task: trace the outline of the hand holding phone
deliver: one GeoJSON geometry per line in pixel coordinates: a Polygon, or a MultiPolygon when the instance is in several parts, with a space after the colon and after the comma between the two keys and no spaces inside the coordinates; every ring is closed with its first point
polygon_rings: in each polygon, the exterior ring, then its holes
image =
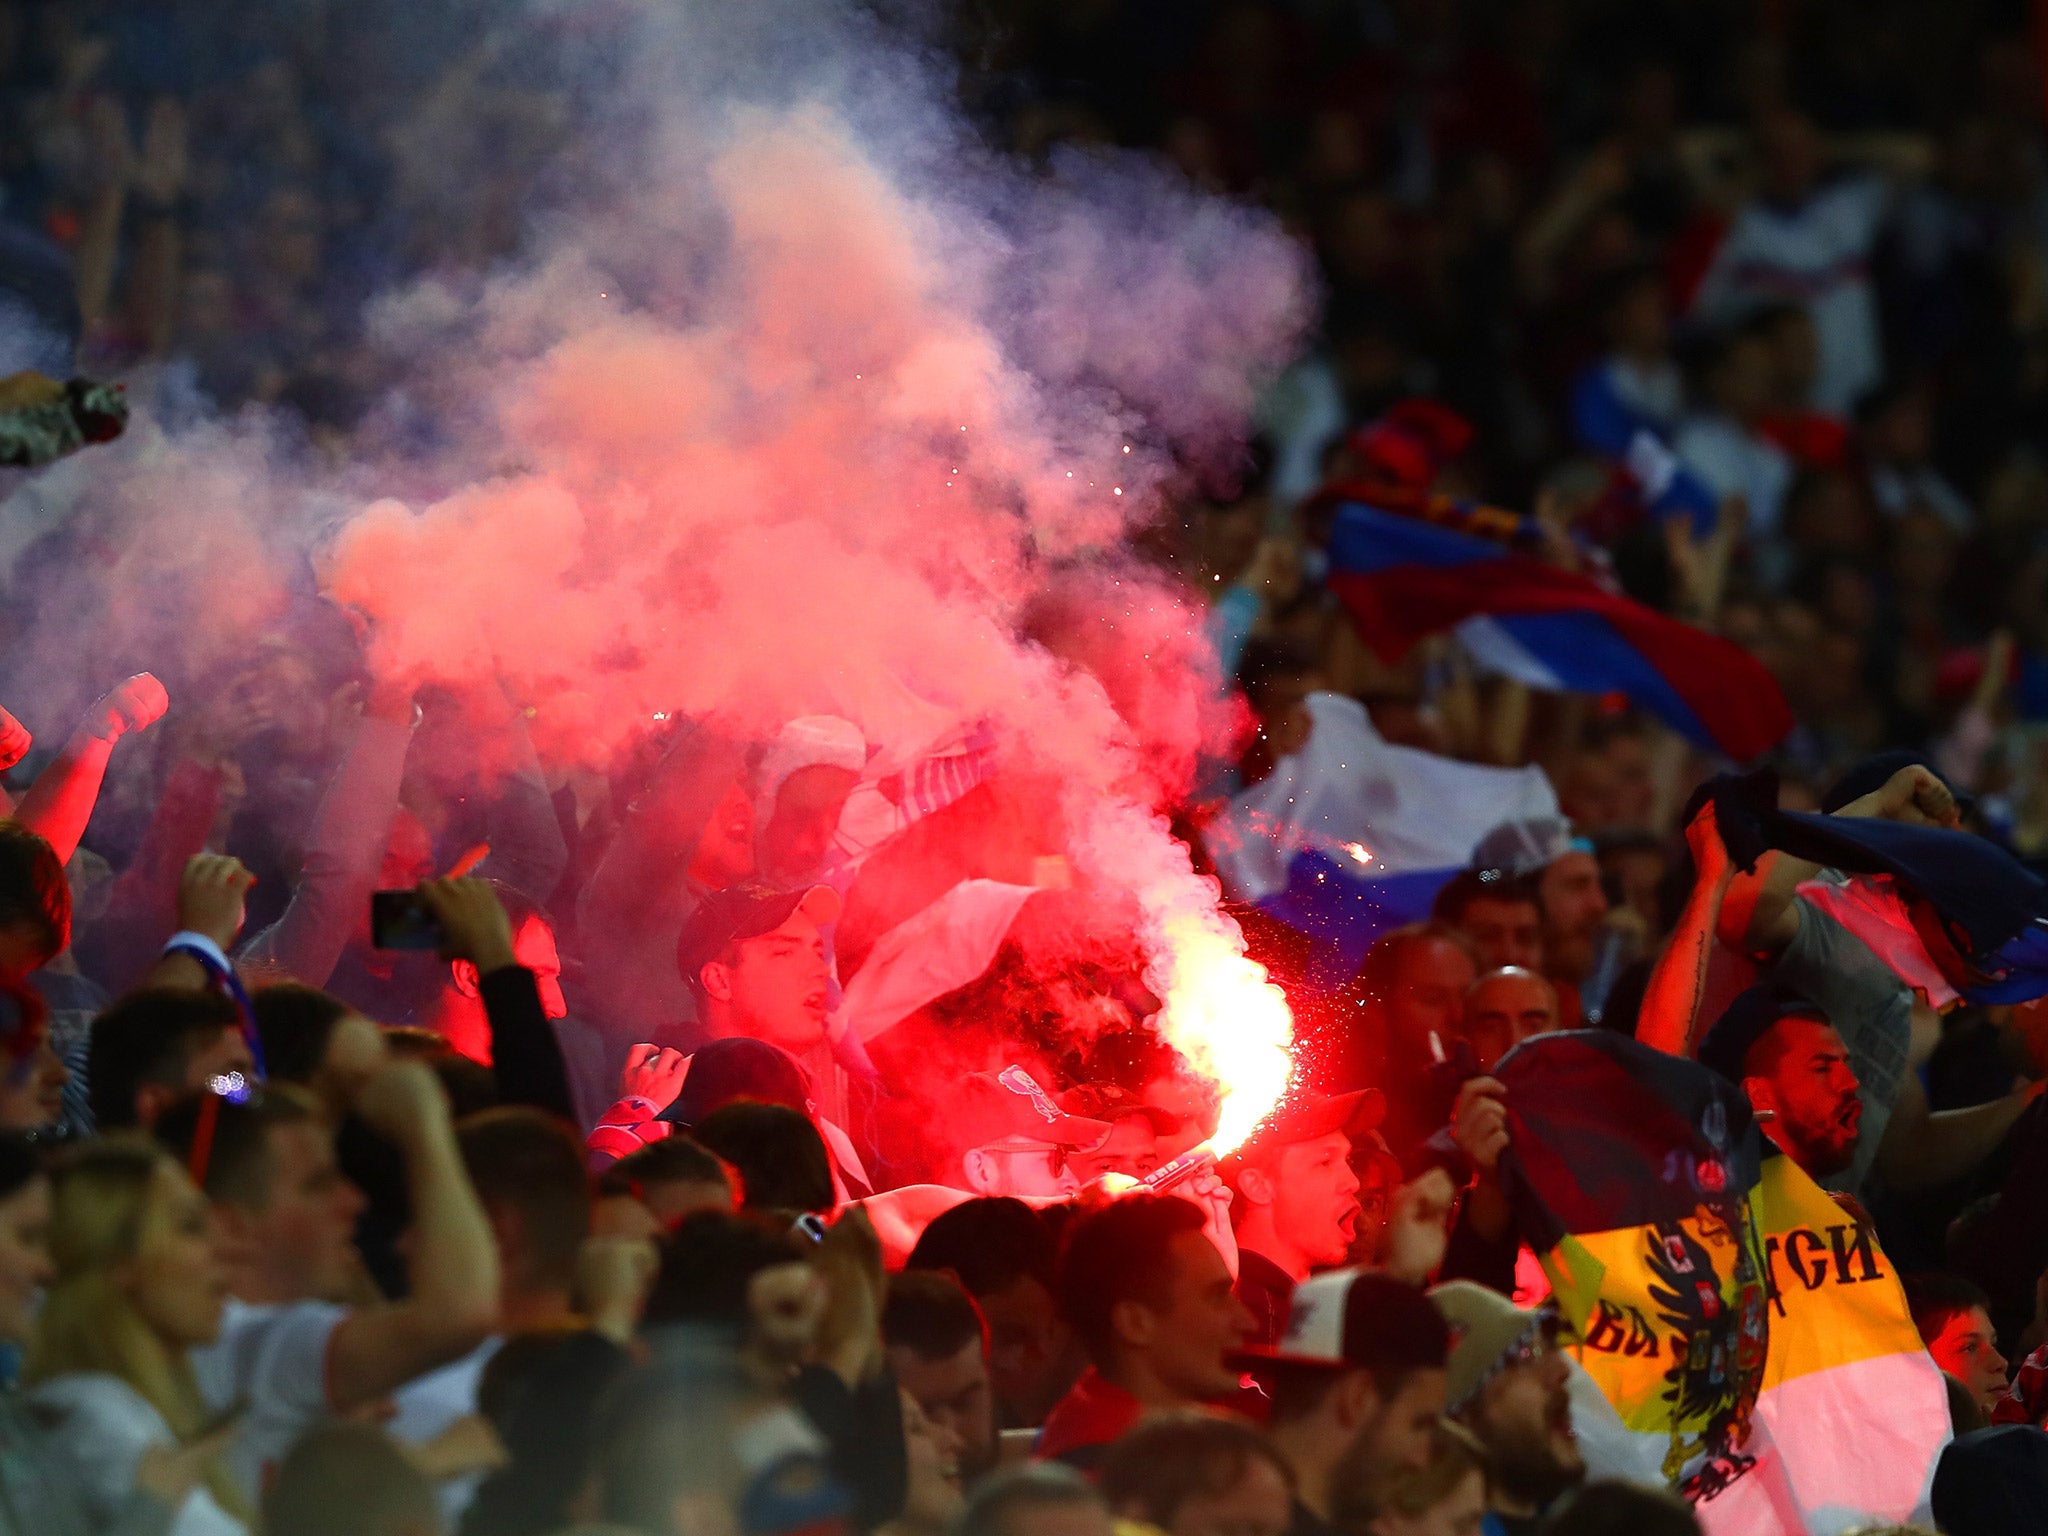
{"type": "Polygon", "coordinates": [[[387,950],[438,951],[446,938],[441,922],[422,900],[417,890],[376,890],[371,897],[371,940],[375,948],[387,950]]]}

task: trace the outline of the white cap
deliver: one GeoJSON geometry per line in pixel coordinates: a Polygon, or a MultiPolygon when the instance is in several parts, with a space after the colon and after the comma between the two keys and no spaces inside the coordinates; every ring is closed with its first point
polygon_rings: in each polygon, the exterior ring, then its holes
{"type": "Polygon", "coordinates": [[[1295,1288],[1291,1302],[1287,1329],[1274,1351],[1279,1358],[1340,1364],[1345,1362],[1344,1339],[1349,1290],[1360,1272],[1354,1268],[1317,1274],[1295,1288]]]}
{"type": "Polygon", "coordinates": [[[1492,829],[1477,843],[1470,860],[1471,869],[1498,869],[1515,878],[1537,873],[1576,848],[1572,823],[1561,817],[1543,816],[1505,822],[1492,829]]]}
{"type": "Polygon", "coordinates": [[[757,801],[771,808],[785,780],[802,769],[819,766],[838,767],[857,774],[864,769],[867,759],[867,744],[859,727],[841,717],[821,715],[796,718],[784,725],[763,756],[758,773],[757,801]]]}

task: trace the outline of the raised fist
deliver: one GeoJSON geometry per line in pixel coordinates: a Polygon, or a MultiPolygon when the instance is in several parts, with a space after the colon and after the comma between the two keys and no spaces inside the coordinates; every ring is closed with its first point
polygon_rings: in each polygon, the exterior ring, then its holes
{"type": "Polygon", "coordinates": [[[100,698],[89,713],[85,729],[102,740],[113,742],[130,732],[143,730],[163,717],[169,705],[167,691],[154,676],[145,672],[131,677],[100,698]]]}

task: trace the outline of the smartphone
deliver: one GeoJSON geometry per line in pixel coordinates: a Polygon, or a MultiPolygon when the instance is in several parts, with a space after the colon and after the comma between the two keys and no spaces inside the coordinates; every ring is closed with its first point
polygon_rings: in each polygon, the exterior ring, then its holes
{"type": "Polygon", "coordinates": [[[389,950],[438,950],[443,943],[444,933],[440,922],[421,900],[415,890],[377,890],[371,894],[371,937],[374,948],[389,950]]]}

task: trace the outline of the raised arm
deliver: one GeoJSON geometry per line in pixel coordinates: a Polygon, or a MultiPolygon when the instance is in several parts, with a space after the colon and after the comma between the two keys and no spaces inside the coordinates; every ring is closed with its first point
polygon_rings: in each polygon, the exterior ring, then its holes
{"type": "MultiPolygon", "coordinates": [[[[678,865],[686,862],[723,794],[743,769],[744,751],[741,745],[712,738],[701,726],[687,730],[657,765],[645,790],[629,805],[585,892],[580,930],[587,946],[604,947],[608,936],[625,934],[639,927],[649,891],[682,878],[678,865]]],[[[595,949],[586,957],[595,965],[603,962],[595,949]]]]}
{"type": "Polygon", "coordinates": [[[367,1082],[354,1107],[366,1124],[401,1148],[405,1163],[413,1218],[409,1296],[391,1305],[353,1311],[337,1326],[327,1355],[327,1392],[331,1407],[344,1413],[382,1398],[402,1385],[474,1349],[497,1325],[499,1262],[488,1221],[462,1163],[446,1095],[431,1070],[420,1062],[391,1062],[367,1082]]]}
{"type": "Polygon", "coordinates": [[[1939,1015],[1917,999],[1911,1007],[1913,1051],[1908,1070],[1901,1075],[1899,1090],[1878,1151],[1875,1166],[1890,1186],[1903,1192],[1934,1187],[1972,1172],[1996,1151],[2044,1089],[2042,1080],[2028,1081],[1998,1099],[1957,1109],[1934,1111],[1918,1074],[1941,1034],[1939,1015]]]}
{"type": "MultiPolygon", "coordinates": [[[[223,953],[231,946],[243,923],[247,893],[256,879],[232,856],[201,853],[188,860],[180,885],[177,906],[178,932],[195,934],[223,953]]],[[[205,965],[185,951],[164,953],[142,977],[138,987],[198,991],[208,989],[213,980],[205,965]]]]}
{"type": "Polygon", "coordinates": [[[1943,1111],[1932,1111],[1918,1076],[1908,1073],[1901,1081],[1899,1094],[1885,1129],[1875,1165],[1892,1188],[1905,1192],[1934,1187],[1972,1172],[1994,1153],[2044,1088],[2038,1081],[1987,1103],[1943,1111]]]}
{"type": "Polygon", "coordinates": [[[124,991],[151,961],[174,930],[182,875],[191,858],[204,851],[222,808],[227,777],[223,768],[181,756],[165,780],[155,811],[131,864],[114,882],[105,914],[73,940],[81,965],[113,992],[124,991]]]}
{"type": "MultiPolygon", "coordinates": [[[[1798,886],[1818,876],[1821,866],[1774,851],[1761,860],[1754,871],[1735,875],[1717,924],[1722,942],[1762,960],[1774,959],[1797,937],[1799,921],[1794,903],[1798,886]]],[[[1925,826],[1954,828],[1959,825],[1959,813],[1952,795],[1939,778],[1924,766],[1912,765],[1900,770],[1879,789],[1846,805],[1833,814],[1846,817],[1874,817],[1925,826]]]]}
{"type": "Polygon", "coordinates": [[[128,732],[143,730],[162,717],[169,704],[166,691],[154,676],[144,673],[135,675],[97,700],[56,758],[37,778],[15,809],[15,818],[45,838],[66,863],[76,850],[95,807],[114,745],[128,732]]]}
{"type": "Polygon", "coordinates": [[[278,970],[309,986],[324,986],[364,911],[386,851],[412,733],[413,704],[408,689],[381,686],[374,690],[349,746],[318,806],[301,876],[282,917],[248,942],[240,958],[278,970]]]}
{"type": "MultiPolygon", "coordinates": [[[[1735,871],[1716,824],[1713,802],[1705,803],[1685,831],[1697,870],[1694,884],[1675,928],[1647,983],[1636,1031],[1638,1040],[1668,1054],[1692,1057],[1702,1023],[1698,1017],[1717,929],[1735,871]]],[[[1796,926],[1796,916],[1787,909],[1787,915],[1796,926]]]]}
{"type": "Polygon", "coordinates": [[[493,1070],[502,1103],[534,1106],[567,1120],[576,1121],[559,1043],[541,1002],[534,974],[517,961],[509,919],[491,884],[479,877],[430,881],[419,887],[419,896],[439,920],[444,931],[443,959],[473,965],[490,1032],[493,1070]]]}
{"type": "Polygon", "coordinates": [[[506,750],[508,771],[491,806],[488,828],[490,852],[474,873],[517,889],[537,903],[547,904],[568,865],[569,853],[540,762],[520,710],[496,688],[491,699],[501,712],[497,733],[506,750]]]}

